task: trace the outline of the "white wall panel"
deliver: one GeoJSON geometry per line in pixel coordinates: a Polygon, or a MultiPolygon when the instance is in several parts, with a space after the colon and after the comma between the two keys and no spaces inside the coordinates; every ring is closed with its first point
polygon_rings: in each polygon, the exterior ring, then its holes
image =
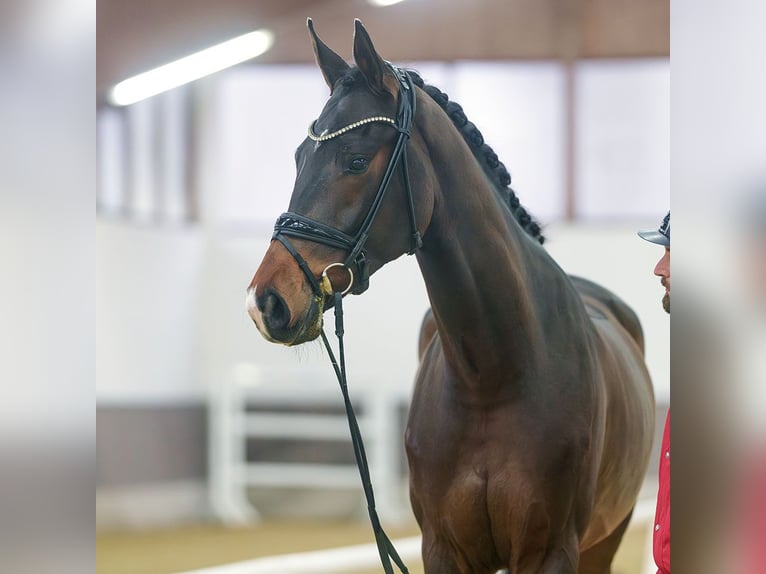
{"type": "Polygon", "coordinates": [[[127,179],[128,185],[126,197],[128,212],[132,218],[141,221],[149,221],[156,218],[158,205],[157,196],[158,180],[156,176],[157,170],[157,152],[159,131],[156,124],[158,118],[157,99],[151,98],[134,104],[127,109],[127,114],[129,173],[127,179]]]}
{"type": "Polygon", "coordinates": [[[188,122],[188,87],[185,86],[158,96],[161,111],[160,164],[158,168],[159,191],[158,210],[163,221],[177,223],[185,221],[189,215],[189,193],[186,169],[189,158],[187,154],[187,141],[191,127],[188,122]]]}
{"type": "Polygon", "coordinates": [[[96,227],[97,253],[96,300],[96,390],[98,399],[124,401],[138,397],[156,400],[176,399],[198,393],[201,376],[196,371],[200,331],[206,328],[201,322],[201,303],[200,299],[205,243],[199,230],[180,228],[168,229],[130,225],[112,221],[100,221],[96,227]]]}
{"type": "Polygon", "coordinates": [[[120,110],[107,108],[99,112],[97,120],[98,181],[97,200],[99,209],[101,213],[112,215],[121,213],[125,206],[125,131],[123,121],[124,116],[120,110]]]}
{"type": "Polygon", "coordinates": [[[214,114],[214,141],[203,144],[215,155],[215,173],[211,174],[208,207],[212,212],[207,215],[217,222],[272,221],[287,208],[295,177],[294,151],[306,136],[307,127],[320,113],[329,93],[320,71],[314,66],[291,66],[287,67],[253,67],[232,69],[221,75],[217,82],[214,107],[208,113],[214,114]]]}
{"type": "Polygon", "coordinates": [[[564,212],[565,174],[565,122],[564,69],[559,63],[494,63],[462,62],[455,65],[452,73],[453,93],[448,93],[451,99],[462,105],[468,118],[480,129],[486,142],[492,147],[511,174],[513,187],[525,207],[545,223],[562,217],[564,212]]]}
{"type": "Polygon", "coordinates": [[[575,151],[576,165],[576,216],[588,219],[597,218],[656,217],[669,209],[670,144],[670,72],[668,59],[633,61],[593,61],[578,63],[576,71],[576,132],[575,151]]]}

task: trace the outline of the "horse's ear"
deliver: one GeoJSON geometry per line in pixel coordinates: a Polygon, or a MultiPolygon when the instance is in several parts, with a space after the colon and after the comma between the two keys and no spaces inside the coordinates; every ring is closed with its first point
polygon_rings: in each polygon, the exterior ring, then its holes
{"type": "Polygon", "coordinates": [[[315,32],[312,19],[308,17],[307,24],[309,30],[316,62],[322,72],[323,76],[331,91],[337,79],[350,69],[350,66],[336,53],[325,44],[322,41],[315,32]]]}
{"type": "MultiPolygon", "coordinates": [[[[353,53],[354,61],[367,81],[371,90],[376,94],[380,94],[387,90],[385,80],[387,75],[393,79],[384,60],[378,55],[366,30],[359,19],[355,19],[355,27],[353,53]]],[[[392,91],[390,87],[387,91],[392,91]]]]}

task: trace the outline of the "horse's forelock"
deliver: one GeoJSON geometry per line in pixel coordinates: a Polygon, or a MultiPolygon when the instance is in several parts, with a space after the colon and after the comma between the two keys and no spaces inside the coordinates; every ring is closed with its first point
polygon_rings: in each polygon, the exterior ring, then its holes
{"type": "Polygon", "coordinates": [[[358,69],[354,69],[350,70],[344,74],[340,80],[340,83],[342,86],[349,87],[353,86],[357,81],[354,72],[358,73],[358,69]]]}

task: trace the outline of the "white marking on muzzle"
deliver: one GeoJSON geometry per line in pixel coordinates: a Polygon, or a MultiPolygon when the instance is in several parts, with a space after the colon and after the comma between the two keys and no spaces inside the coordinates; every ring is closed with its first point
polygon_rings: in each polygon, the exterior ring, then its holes
{"type": "Polygon", "coordinates": [[[255,296],[257,285],[248,289],[245,304],[247,313],[251,317],[260,333],[268,340],[274,342],[268,331],[263,321],[262,313],[260,311],[257,306],[255,296]]]}

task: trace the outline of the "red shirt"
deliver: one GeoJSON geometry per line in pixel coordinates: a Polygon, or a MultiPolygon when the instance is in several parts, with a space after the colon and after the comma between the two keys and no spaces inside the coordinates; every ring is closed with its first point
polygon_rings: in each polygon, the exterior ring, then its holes
{"type": "Polygon", "coordinates": [[[738,505],[736,509],[735,523],[738,528],[735,548],[738,552],[740,571],[751,573],[763,572],[763,566],[766,562],[766,550],[763,543],[766,526],[766,459],[760,451],[750,454],[750,459],[745,462],[744,475],[740,477],[741,482],[738,489],[738,505]]]}
{"type": "Polygon", "coordinates": [[[670,574],[670,568],[670,410],[668,410],[664,429],[659,466],[659,484],[653,536],[653,553],[655,562],[658,567],[658,574],[670,574]]]}

